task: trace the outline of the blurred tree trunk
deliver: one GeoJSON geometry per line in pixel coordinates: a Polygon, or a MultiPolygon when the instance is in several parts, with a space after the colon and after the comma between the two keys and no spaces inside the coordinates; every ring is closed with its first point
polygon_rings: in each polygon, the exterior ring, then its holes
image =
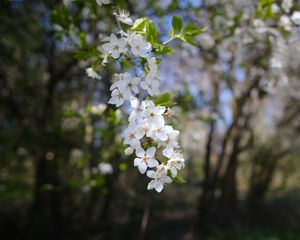
{"type": "Polygon", "coordinates": [[[272,146],[266,147],[262,146],[258,148],[255,154],[253,155],[251,171],[251,175],[249,181],[250,182],[249,191],[247,199],[248,206],[250,212],[254,212],[258,210],[263,204],[266,194],[268,191],[272,182],[276,169],[277,169],[278,161],[289,152],[286,150],[282,150],[275,144],[270,145],[272,146]]]}
{"type": "MultiPolygon", "coordinates": [[[[200,201],[199,209],[200,219],[201,220],[207,219],[209,217],[211,210],[211,202],[209,201],[214,191],[214,189],[212,189],[212,185],[211,180],[212,182],[211,171],[212,173],[211,166],[212,162],[211,161],[213,150],[213,143],[216,126],[216,120],[212,119],[210,124],[209,125],[209,129],[208,138],[206,144],[205,156],[204,163],[204,172],[203,189],[200,201]]],[[[218,112],[219,98],[219,82],[215,73],[211,74],[213,81],[213,89],[212,110],[212,114],[216,114],[218,112]]]]}

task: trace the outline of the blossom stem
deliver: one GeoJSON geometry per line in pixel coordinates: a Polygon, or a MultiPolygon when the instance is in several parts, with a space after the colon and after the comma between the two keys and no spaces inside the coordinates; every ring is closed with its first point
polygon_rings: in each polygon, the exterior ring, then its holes
{"type": "Polygon", "coordinates": [[[163,41],[163,45],[165,45],[175,39],[175,37],[174,39],[173,37],[169,39],[164,42],[163,41]]]}

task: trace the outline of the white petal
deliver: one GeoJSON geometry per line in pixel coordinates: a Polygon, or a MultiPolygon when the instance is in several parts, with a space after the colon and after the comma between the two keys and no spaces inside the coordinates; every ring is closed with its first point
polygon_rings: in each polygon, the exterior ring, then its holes
{"type": "Polygon", "coordinates": [[[131,106],[136,109],[137,108],[139,107],[139,100],[135,97],[131,96],[130,101],[131,106]]]}
{"type": "Polygon", "coordinates": [[[163,155],[166,157],[170,158],[172,155],[174,151],[173,148],[165,148],[163,151],[163,155]]]}
{"type": "Polygon", "coordinates": [[[163,184],[159,181],[157,181],[155,185],[155,189],[157,192],[161,192],[163,188],[163,184]]]}
{"type": "Polygon", "coordinates": [[[155,186],[155,180],[151,180],[148,184],[147,189],[150,190],[154,188],[155,186]]]}
{"type": "Polygon", "coordinates": [[[144,174],[146,172],[147,168],[147,165],[144,161],[142,162],[138,165],[138,168],[141,174],[144,174]]]}
{"type": "Polygon", "coordinates": [[[118,43],[118,38],[115,36],[117,35],[111,34],[110,41],[112,45],[117,45],[118,43]]]}
{"type": "Polygon", "coordinates": [[[142,162],[144,161],[140,158],[135,158],[134,161],[134,166],[136,166],[140,165],[141,161],[142,162]]]}
{"type": "Polygon", "coordinates": [[[120,52],[116,50],[112,50],[111,53],[112,57],[115,59],[119,58],[120,56],[120,52]]]}
{"type": "Polygon", "coordinates": [[[167,175],[162,178],[163,182],[167,183],[171,183],[172,181],[172,179],[168,176],[167,175]]]}
{"type": "Polygon", "coordinates": [[[136,155],[141,158],[144,157],[145,153],[144,149],[140,147],[136,149],[136,155]]]}
{"type": "Polygon", "coordinates": [[[152,170],[148,170],[150,171],[147,171],[147,176],[150,178],[155,178],[156,174],[156,172],[152,170]]]}
{"type": "Polygon", "coordinates": [[[135,133],[134,134],[137,139],[139,139],[144,138],[142,137],[146,134],[145,133],[142,128],[138,127],[135,129],[135,133]]]}
{"type": "Polygon", "coordinates": [[[146,154],[146,156],[150,158],[154,157],[156,150],[156,148],[154,147],[150,147],[152,148],[147,149],[146,154]]]}
{"type": "Polygon", "coordinates": [[[162,131],[162,132],[157,133],[157,137],[162,141],[166,141],[168,138],[168,136],[166,132],[162,131]]]}
{"type": "Polygon", "coordinates": [[[157,116],[153,119],[153,123],[158,127],[160,127],[164,126],[165,122],[163,116],[157,116]]]}
{"type": "Polygon", "coordinates": [[[105,43],[102,45],[102,49],[106,52],[110,52],[112,49],[112,47],[110,43],[105,43]]]}
{"type": "Polygon", "coordinates": [[[165,112],[166,108],[163,106],[157,106],[155,110],[155,113],[159,115],[161,115],[165,112]]]}
{"type": "Polygon", "coordinates": [[[173,166],[170,170],[173,178],[177,175],[177,169],[174,167],[173,166]]]}
{"type": "Polygon", "coordinates": [[[158,161],[154,159],[149,159],[147,162],[148,166],[151,168],[155,167],[159,165],[158,161]]]}
{"type": "Polygon", "coordinates": [[[134,151],[135,150],[131,147],[127,147],[124,152],[125,152],[125,156],[126,154],[127,156],[132,154],[134,151]]]}

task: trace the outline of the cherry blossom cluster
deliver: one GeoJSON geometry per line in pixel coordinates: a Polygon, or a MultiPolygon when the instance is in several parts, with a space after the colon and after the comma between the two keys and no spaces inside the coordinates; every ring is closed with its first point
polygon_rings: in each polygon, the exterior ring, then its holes
{"type": "MultiPolygon", "coordinates": [[[[153,97],[160,95],[159,94],[158,60],[151,55],[152,46],[146,39],[144,35],[129,30],[125,31],[122,28],[117,35],[113,34],[109,37],[105,38],[103,43],[100,48],[103,60],[101,65],[106,65],[109,59],[120,60],[123,56],[133,59],[143,59],[145,63],[143,65],[143,73],[138,76],[134,76],[129,72],[114,74],[110,88],[111,97],[107,103],[120,107],[126,102],[130,103],[130,107],[131,111],[128,119],[129,123],[124,132],[124,144],[129,145],[125,150],[125,155],[130,155],[135,153],[134,166],[136,166],[141,174],[146,174],[151,180],[148,185],[148,190],[153,189],[160,193],[166,184],[169,183],[177,176],[178,170],[184,169],[184,159],[181,153],[178,140],[180,132],[167,123],[165,116],[167,116],[170,109],[164,106],[156,105],[153,97]]],[[[120,27],[123,24],[131,26],[133,22],[127,11],[121,10],[118,12],[114,13],[120,27]]],[[[97,79],[102,79],[91,67],[86,70],[88,76],[97,79]]]]}

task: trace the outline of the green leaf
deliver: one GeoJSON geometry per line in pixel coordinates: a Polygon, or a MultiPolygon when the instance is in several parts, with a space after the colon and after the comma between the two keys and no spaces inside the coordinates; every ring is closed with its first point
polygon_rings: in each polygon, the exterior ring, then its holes
{"type": "Polygon", "coordinates": [[[84,32],[80,32],[79,39],[80,37],[80,48],[87,48],[86,35],[86,33],[84,32]]]}
{"type": "Polygon", "coordinates": [[[171,97],[169,93],[164,93],[162,94],[155,99],[154,102],[156,105],[159,105],[169,102],[171,97]]]}
{"type": "Polygon", "coordinates": [[[85,50],[80,50],[77,52],[75,52],[74,57],[79,60],[86,60],[90,58],[99,56],[99,52],[94,48],[93,49],[85,50]]]}
{"type": "Polygon", "coordinates": [[[180,32],[183,26],[183,23],[180,17],[178,16],[173,16],[172,20],[172,24],[174,31],[175,34],[181,33],[180,32]]]}
{"type": "Polygon", "coordinates": [[[206,31],[206,28],[199,28],[193,24],[192,23],[188,23],[183,30],[183,35],[185,35],[191,37],[196,36],[206,31]]]}
{"type": "Polygon", "coordinates": [[[134,24],[131,28],[132,31],[144,31],[146,23],[149,20],[146,18],[139,18],[141,19],[137,19],[134,23],[134,24]]]}
{"type": "Polygon", "coordinates": [[[159,37],[157,29],[151,20],[147,20],[149,21],[146,21],[146,38],[148,42],[153,43],[157,43],[158,41],[158,35],[159,37]]]}
{"type": "Polygon", "coordinates": [[[159,54],[170,54],[174,52],[174,50],[173,49],[162,44],[153,44],[153,47],[154,53],[159,54]]]}
{"type": "Polygon", "coordinates": [[[164,106],[168,107],[173,106],[177,104],[177,102],[169,101],[167,102],[165,102],[158,105],[163,106],[164,106]]]}
{"type": "Polygon", "coordinates": [[[174,29],[172,27],[169,32],[169,35],[172,37],[174,37],[174,29]]]}
{"type": "Polygon", "coordinates": [[[183,177],[180,173],[177,173],[176,177],[174,178],[172,178],[175,183],[181,184],[186,182],[183,177]]]}
{"type": "Polygon", "coordinates": [[[189,44],[194,46],[197,47],[197,45],[189,36],[185,35],[181,36],[183,37],[180,37],[181,40],[185,42],[189,43],[189,44]]]}

